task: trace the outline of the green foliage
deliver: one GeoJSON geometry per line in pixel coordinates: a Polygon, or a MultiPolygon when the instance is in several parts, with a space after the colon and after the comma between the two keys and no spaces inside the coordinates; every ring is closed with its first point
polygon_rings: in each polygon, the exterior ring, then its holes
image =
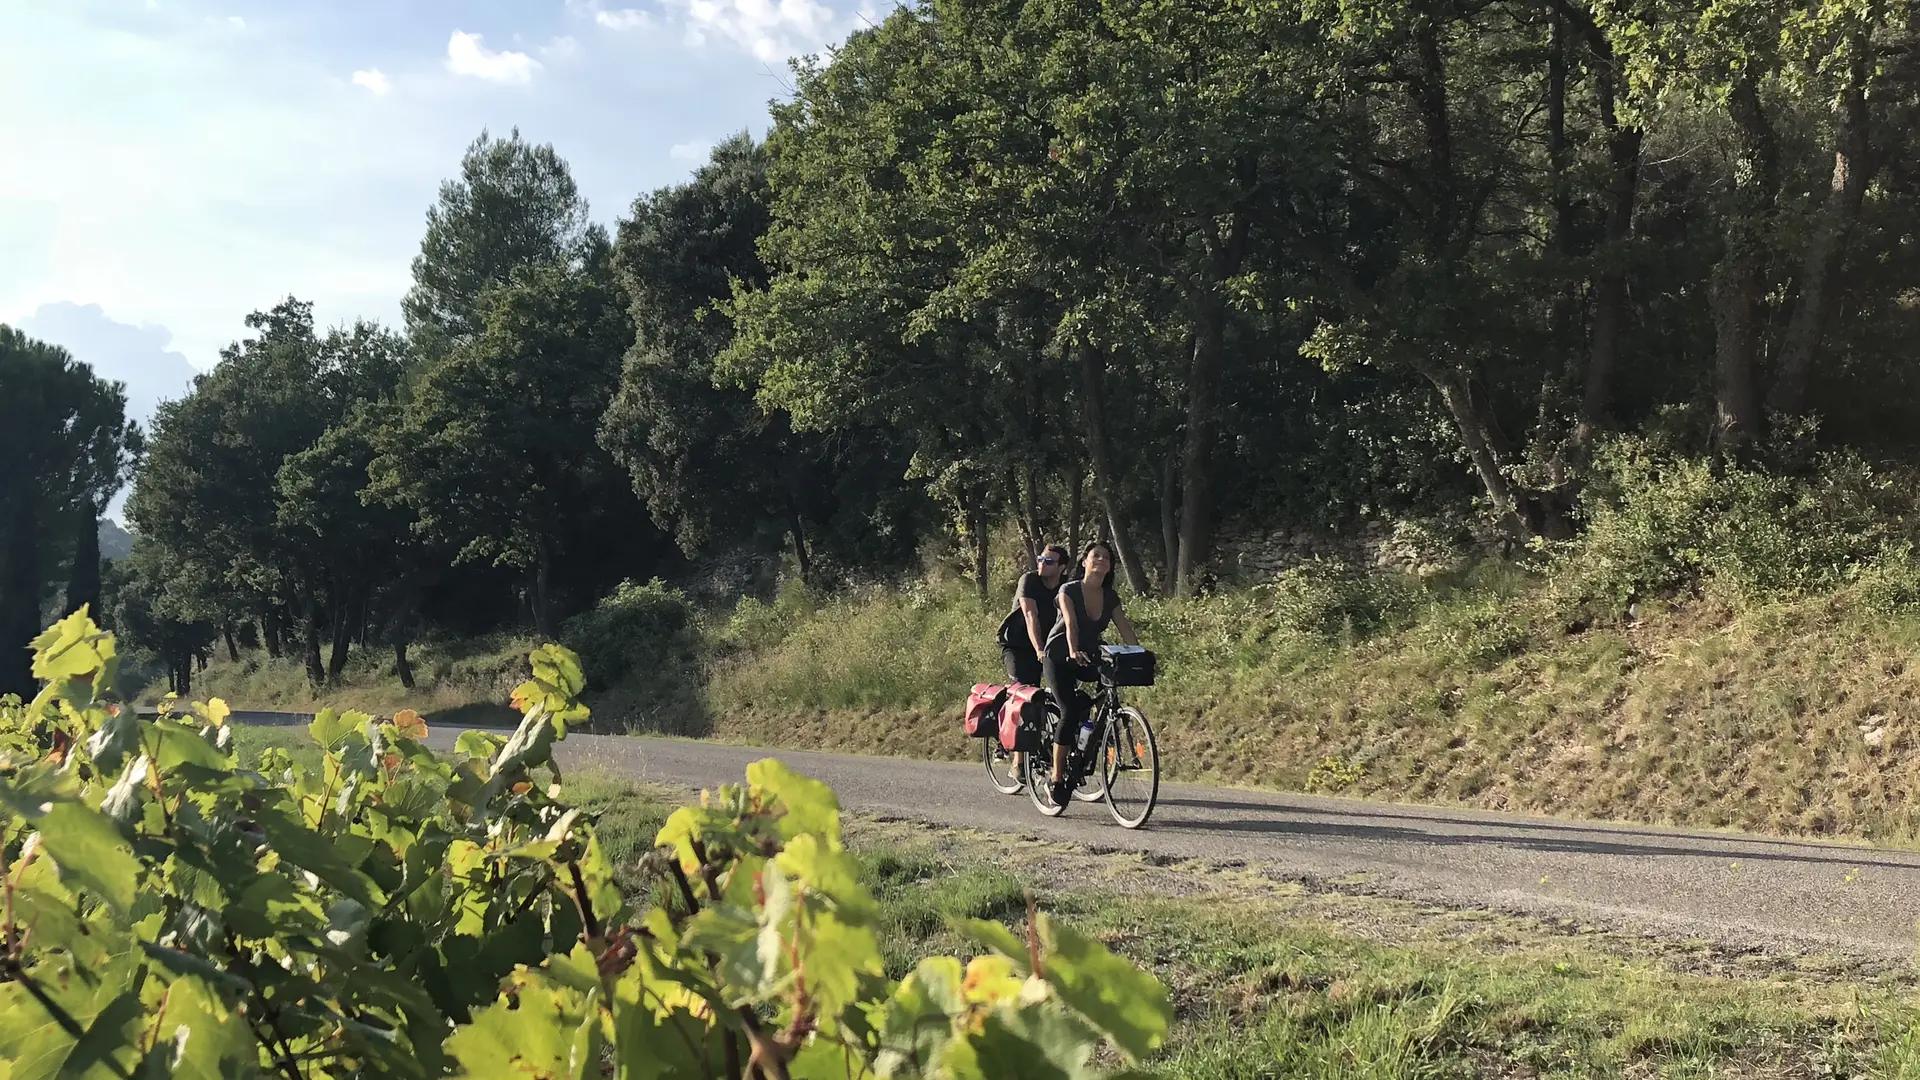
{"type": "MultiPolygon", "coordinates": [[[[0,324],[0,400],[7,402],[8,421],[0,431],[0,541],[0,636],[12,641],[31,637],[40,625],[51,582],[66,579],[65,611],[101,604],[101,586],[98,523],[105,506],[127,480],[145,445],[141,430],[127,419],[124,386],[102,380],[66,351],[0,324]]],[[[0,654],[0,692],[30,696],[34,689],[25,655],[13,649],[0,654]]]]}
{"type": "Polygon", "coordinates": [[[1092,940],[1034,913],[1024,943],[997,923],[965,928],[981,949],[973,961],[926,959],[899,985],[884,978],[875,905],[841,839],[838,804],[831,790],[770,760],[666,819],[638,869],[656,900],[646,911],[633,904],[589,814],[564,803],[551,747],[585,714],[578,658],[556,645],[532,653],[533,675],[513,695],[523,721],[509,737],[467,731],[446,758],[427,749],[428,726],[410,711],[387,720],[327,709],[310,725],[318,766],[271,745],[242,769],[220,700],[143,720],[116,700],[116,643],[77,614],[35,641],[35,671],[48,682],[33,702],[0,705],[0,1076],[561,1077],[993,1077],[1025,1073],[1089,1077],[1099,1044],[1131,1065],[1163,1046],[1172,1016],[1165,988],[1092,940]]]}
{"type": "Polygon", "coordinates": [[[1609,444],[1596,459],[1596,479],[1588,498],[1586,535],[1554,553],[1553,586],[1563,604],[1614,616],[1634,602],[1711,588],[1745,604],[1808,595],[1842,586],[1898,536],[1893,527],[1906,503],[1893,479],[1852,453],[1822,453],[1811,471],[1801,474],[1716,465],[1710,460],[1661,450],[1643,440],[1621,439],[1609,444]]]}
{"type": "Polygon", "coordinates": [[[611,685],[638,671],[667,679],[691,677],[688,667],[693,663],[698,645],[694,609],[686,597],[657,579],[644,583],[625,581],[589,611],[576,616],[565,623],[563,637],[581,658],[588,680],[597,685],[611,685]]]}
{"type": "Polygon", "coordinates": [[[1273,582],[1254,588],[1274,622],[1296,633],[1324,638],[1353,640],[1366,637],[1405,618],[1414,600],[1410,590],[1393,577],[1326,560],[1309,561],[1282,572],[1273,582]]]}

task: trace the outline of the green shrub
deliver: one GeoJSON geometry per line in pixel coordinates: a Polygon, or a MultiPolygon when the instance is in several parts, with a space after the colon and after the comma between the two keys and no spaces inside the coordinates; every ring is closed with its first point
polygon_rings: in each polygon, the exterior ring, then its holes
{"type": "Polygon", "coordinates": [[[1270,618],[1280,626],[1300,634],[1332,640],[1365,638],[1391,625],[1403,617],[1411,606],[1412,592],[1397,575],[1369,571],[1331,560],[1312,560],[1284,571],[1274,581],[1254,588],[1270,618]]]}
{"type": "Polygon", "coordinates": [[[1893,544],[1859,567],[1850,592],[1865,614],[1882,618],[1910,613],[1920,606],[1920,560],[1912,543],[1903,541],[1893,544]]]}
{"type": "Polygon", "coordinates": [[[825,601],[818,593],[796,577],[782,582],[771,604],[750,596],[740,598],[725,626],[724,635],[728,643],[751,652],[767,650],[776,646],[794,629],[820,610],[825,601]]]}
{"type": "Polygon", "coordinates": [[[580,657],[587,678],[596,685],[611,686],[635,671],[681,673],[690,667],[697,652],[694,609],[684,595],[656,579],[644,584],[626,580],[592,609],[568,620],[563,629],[563,639],[580,657]]]}
{"type": "Polygon", "coordinates": [[[1023,940],[1000,922],[955,918],[950,925],[978,956],[925,958],[898,984],[885,977],[881,914],[842,838],[838,803],[830,789],[769,759],[748,766],[746,785],[725,787],[670,815],[635,868],[645,887],[626,892],[592,815],[563,803],[551,749],[585,713],[578,659],[556,645],[532,653],[533,677],[513,694],[523,720],[511,737],[466,731],[442,759],[419,716],[321,712],[309,730],[321,754],[318,769],[274,746],[243,771],[219,700],[147,721],[115,700],[115,643],[80,613],[37,638],[34,672],[47,686],[32,703],[0,698],[0,1076],[138,1076],[363,1078],[644,1076],[668,1078],[981,1076],[983,1062],[1017,1062],[1035,1075],[1092,1076],[1095,1051],[1131,1066],[1163,1045],[1173,1013],[1165,987],[1091,939],[1035,914],[1023,940]]]}
{"type": "Polygon", "coordinates": [[[1524,651],[1533,638],[1532,603],[1526,598],[1487,593],[1467,593],[1433,604],[1415,632],[1417,639],[1430,650],[1469,670],[1485,668],[1524,651]]]}
{"type": "Polygon", "coordinates": [[[1820,453],[1809,472],[1789,474],[1732,466],[1717,468],[1710,460],[1659,451],[1643,440],[1624,437],[1607,445],[1596,457],[1594,478],[1587,492],[1585,535],[1555,551],[1552,563],[1553,593],[1564,605],[1607,616],[1620,613],[1636,600],[1711,589],[1747,605],[1830,590],[1848,582],[1894,538],[1891,525],[1902,512],[1894,483],[1854,453],[1820,453]]]}

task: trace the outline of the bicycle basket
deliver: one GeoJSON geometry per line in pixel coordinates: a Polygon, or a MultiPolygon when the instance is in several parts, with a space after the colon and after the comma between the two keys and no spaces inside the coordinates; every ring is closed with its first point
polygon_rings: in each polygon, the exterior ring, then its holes
{"type": "Polygon", "coordinates": [[[1103,651],[1112,663],[1111,678],[1115,686],[1154,686],[1157,669],[1157,659],[1155,654],[1137,646],[1104,646],[1103,651]]]}

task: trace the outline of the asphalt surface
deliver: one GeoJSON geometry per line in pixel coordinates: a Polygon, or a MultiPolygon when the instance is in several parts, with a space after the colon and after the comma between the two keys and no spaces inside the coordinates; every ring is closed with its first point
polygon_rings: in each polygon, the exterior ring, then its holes
{"type": "MultiPolygon", "coordinates": [[[[1164,783],[1153,819],[1140,831],[1118,828],[1101,804],[1074,803],[1063,818],[1043,819],[1024,796],[1002,796],[989,787],[982,766],[764,749],[690,741],[575,734],[558,746],[560,764],[688,790],[741,780],[747,764],[769,756],[834,787],[845,809],[878,816],[1079,844],[1090,848],[1240,866],[1357,890],[1445,904],[1576,919],[1595,925],[1745,948],[1780,948],[1848,953],[1884,960],[1914,956],[1920,907],[1920,852],[1785,840],[1741,834],[1663,829],[1164,783]]],[[[432,742],[451,747],[454,732],[435,732],[432,742]]],[[[276,718],[245,713],[237,718],[273,722],[276,718]]]]}

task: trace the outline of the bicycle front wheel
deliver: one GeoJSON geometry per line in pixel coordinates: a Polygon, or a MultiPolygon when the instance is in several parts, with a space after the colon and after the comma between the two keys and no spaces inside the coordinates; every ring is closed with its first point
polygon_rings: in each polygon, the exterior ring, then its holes
{"type": "Polygon", "coordinates": [[[1138,709],[1128,706],[1120,709],[1110,718],[1100,750],[1100,766],[1105,778],[1106,800],[1111,816],[1122,827],[1132,829],[1144,826],[1156,806],[1160,776],[1157,743],[1147,718],[1138,709]]]}
{"type": "Polygon", "coordinates": [[[984,763],[991,785],[999,792],[1006,795],[1018,795],[1024,786],[1024,777],[1021,769],[1016,768],[1016,754],[1003,749],[996,736],[981,739],[984,763]]]}

